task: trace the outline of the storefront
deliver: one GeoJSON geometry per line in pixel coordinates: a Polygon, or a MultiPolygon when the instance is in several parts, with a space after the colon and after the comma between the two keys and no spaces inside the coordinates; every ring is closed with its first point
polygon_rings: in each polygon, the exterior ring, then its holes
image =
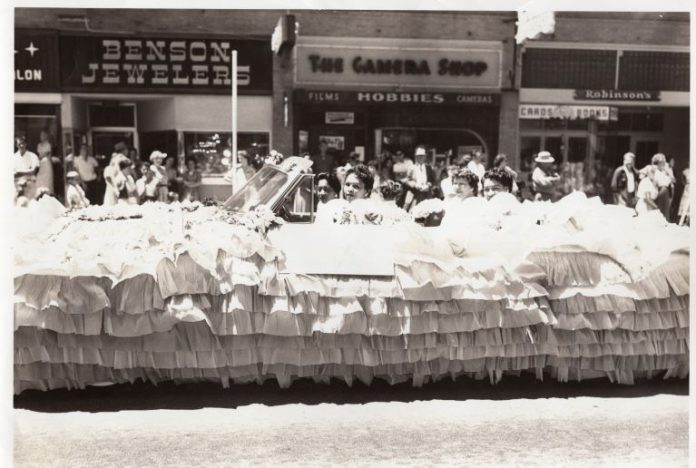
{"type": "MultiPolygon", "coordinates": [[[[42,140],[50,145],[51,156],[60,159],[63,154],[61,150],[61,119],[60,108],[62,100],[59,88],[57,33],[49,31],[17,29],[15,33],[15,72],[14,81],[15,85],[14,104],[14,136],[26,138],[28,150],[40,155],[39,144],[42,140]]],[[[63,190],[62,176],[58,170],[54,173],[54,190],[57,196],[62,196],[63,190]]],[[[55,163],[56,169],[60,168],[60,163],[55,163]]],[[[43,148],[49,148],[44,142],[43,148]]]]}
{"type": "Polygon", "coordinates": [[[661,152],[674,161],[676,174],[687,167],[689,162],[689,60],[688,47],[613,46],[589,44],[529,43],[524,50],[519,113],[521,169],[524,175],[532,169],[534,155],[542,149],[550,151],[572,176],[572,189],[600,183],[612,169],[622,164],[623,154],[630,151],[636,154],[638,168],[645,166],[655,153],[661,152]]]}
{"type": "Polygon", "coordinates": [[[60,61],[62,100],[63,136],[76,145],[86,142],[102,165],[107,165],[115,144],[121,141],[127,144],[134,160],[146,160],[155,148],[176,158],[176,165],[182,172],[188,159],[194,159],[203,176],[202,197],[227,198],[231,188],[223,178],[231,163],[231,50],[238,51],[238,149],[252,153],[267,154],[271,145],[272,111],[272,58],[269,40],[196,37],[66,35],[60,37],[60,61]]]}
{"type": "Polygon", "coordinates": [[[356,152],[367,161],[384,152],[400,150],[412,155],[416,146],[425,144],[435,162],[444,163],[450,157],[479,150],[490,155],[498,151],[502,42],[487,42],[369,38],[301,37],[295,47],[294,54],[295,68],[293,102],[294,149],[298,153],[318,154],[319,141],[325,141],[338,164],[351,152],[356,152]]]}

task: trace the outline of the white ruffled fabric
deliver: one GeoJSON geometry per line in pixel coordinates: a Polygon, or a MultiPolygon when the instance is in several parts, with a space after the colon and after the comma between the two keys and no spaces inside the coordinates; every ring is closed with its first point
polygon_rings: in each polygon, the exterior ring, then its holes
{"type": "Polygon", "coordinates": [[[80,220],[80,211],[67,214],[43,206],[52,223],[32,232],[29,210],[18,215],[25,236],[17,242],[14,307],[15,329],[15,389],[83,388],[95,382],[174,381],[261,382],[272,377],[285,387],[298,378],[371,382],[375,378],[417,385],[447,377],[487,378],[494,384],[505,375],[531,372],[542,380],[545,374],[561,381],[601,377],[626,385],[647,377],[685,377],[688,373],[689,299],[689,261],[688,230],[671,225],[654,216],[636,216],[629,210],[574,194],[556,203],[519,203],[509,196],[470,202],[464,212],[450,207],[440,228],[426,228],[404,221],[394,244],[394,275],[387,277],[352,277],[279,273],[284,256],[263,234],[221,221],[213,207],[201,207],[190,213],[175,205],[150,204],[89,214],[110,218],[99,222],[80,220]]]}

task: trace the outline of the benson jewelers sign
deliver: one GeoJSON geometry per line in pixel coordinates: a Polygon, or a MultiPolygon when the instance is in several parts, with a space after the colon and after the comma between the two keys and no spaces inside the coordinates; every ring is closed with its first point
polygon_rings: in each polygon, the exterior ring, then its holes
{"type": "Polygon", "coordinates": [[[231,50],[238,50],[238,89],[240,94],[267,94],[272,92],[272,54],[269,41],[261,40],[200,39],[185,38],[62,36],[60,42],[62,88],[67,91],[145,92],[150,93],[183,91],[195,93],[231,93],[231,50]]]}
{"type": "Polygon", "coordinates": [[[322,38],[304,38],[303,42],[296,45],[296,71],[295,80],[297,84],[372,85],[387,85],[405,87],[451,88],[474,88],[491,89],[500,88],[501,76],[502,43],[481,43],[458,41],[430,41],[375,39],[349,39],[327,45],[322,44],[322,38]]]}

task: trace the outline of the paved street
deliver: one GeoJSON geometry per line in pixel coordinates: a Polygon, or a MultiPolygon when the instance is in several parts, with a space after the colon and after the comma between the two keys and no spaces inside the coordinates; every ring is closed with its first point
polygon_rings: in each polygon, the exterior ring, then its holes
{"type": "Polygon", "coordinates": [[[494,387],[482,382],[444,382],[417,390],[406,386],[389,387],[379,383],[368,388],[360,385],[350,389],[342,385],[321,386],[303,382],[287,390],[279,390],[274,384],[241,386],[226,390],[214,385],[141,385],[98,388],[82,391],[26,392],[15,400],[15,466],[156,466],[295,465],[382,465],[553,466],[687,466],[688,432],[688,386],[686,381],[642,382],[632,388],[594,382],[575,384],[538,383],[525,379],[509,379],[494,387]]]}

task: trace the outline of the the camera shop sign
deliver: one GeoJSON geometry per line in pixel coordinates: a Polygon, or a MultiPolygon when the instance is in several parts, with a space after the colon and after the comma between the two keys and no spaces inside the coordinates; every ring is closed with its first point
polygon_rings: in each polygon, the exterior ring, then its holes
{"type": "Polygon", "coordinates": [[[145,92],[150,93],[184,91],[195,93],[231,93],[231,50],[238,50],[238,88],[240,94],[266,94],[272,92],[272,54],[268,41],[192,38],[62,36],[60,42],[62,88],[67,91],[77,90],[83,91],[145,92]]]}
{"type": "Polygon", "coordinates": [[[296,73],[295,80],[297,84],[384,86],[443,88],[476,88],[489,89],[500,88],[502,51],[501,45],[496,43],[471,43],[464,41],[427,41],[376,39],[349,39],[338,42],[334,38],[325,40],[334,42],[326,43],[316,38],[303,38],[303,42],[296,45],[296,73]]]}

